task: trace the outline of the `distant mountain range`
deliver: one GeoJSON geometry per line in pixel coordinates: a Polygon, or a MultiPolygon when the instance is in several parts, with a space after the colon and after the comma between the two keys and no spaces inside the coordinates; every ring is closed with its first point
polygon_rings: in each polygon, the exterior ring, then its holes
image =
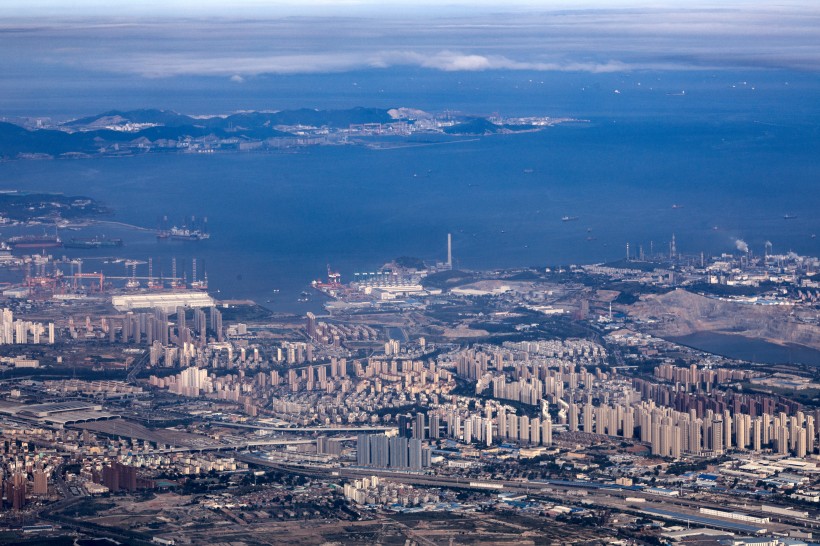
{"type": "Polygon", "coordinates": [[[326,110],[303,109],[268,112],[244,112],[221,116],[191,116],[165,110],[147,109],[124,111],[115,110],[42,128],[31,128],[0,121],[0,159],[110,155],[126,155],[156,151],[174,151],[195,152],[231,150],[252,150],[297,145],[348,143],[357,138],[388,136],[409,136],[416,132],[471,135],[532,130],[540,127],[525,123],[497,123],[481,117],[466,117],[439,123],[433,115],[418,110],[361,108],[326,110]]]}

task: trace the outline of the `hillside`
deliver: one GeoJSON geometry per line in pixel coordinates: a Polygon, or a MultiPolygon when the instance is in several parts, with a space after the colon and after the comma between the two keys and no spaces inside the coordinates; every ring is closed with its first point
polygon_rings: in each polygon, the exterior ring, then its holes
{"type": "Polygon", "coordinates": [[[793,313],[793,306],[757,305],[708,298],[680,289],[664,294],[643,296],[640,301],[626,308],[631,318],[654,322],[649,329],[659,337],[672,337],[683,336],[699,332],[711,332],[757,338],[777,343],[790,343],[820,349],[820,326],[800,321],[793,313]]]}

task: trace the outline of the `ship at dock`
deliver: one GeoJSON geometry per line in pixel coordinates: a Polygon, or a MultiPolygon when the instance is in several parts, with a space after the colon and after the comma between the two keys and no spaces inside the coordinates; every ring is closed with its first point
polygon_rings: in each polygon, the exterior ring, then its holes
{"type": "Polygon", "coordinates": [[[103,237],[95,237],[91,238],[73,238],[63,243],[64,248],[77,249],[92,249],[114,247],[121,247],[123,243],[122,239],[111,239],[103,237]]]}
{"type": "Polygon", "coordinates": [[[7,242],[10,247],[14,249],[21,248],[50,248],[59,247],[64,244],[58,236],[40,235],[23,235],[9,238],[7,242]]]}

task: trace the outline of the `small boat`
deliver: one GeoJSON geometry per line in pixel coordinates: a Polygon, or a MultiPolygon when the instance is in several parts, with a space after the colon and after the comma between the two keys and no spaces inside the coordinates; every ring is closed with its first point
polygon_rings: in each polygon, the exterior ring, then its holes
{"type": "Polygon", "coordinates": [[[580,218],[576,216],[563,216],[561,219],[563,222],[576,221],[580,218]]]}
{"type": "Polygon", "coordinates": [[[786,214],[782,217],[786,220],[796,219],[797,217],[797,215],[793,214],[786,214]]]}

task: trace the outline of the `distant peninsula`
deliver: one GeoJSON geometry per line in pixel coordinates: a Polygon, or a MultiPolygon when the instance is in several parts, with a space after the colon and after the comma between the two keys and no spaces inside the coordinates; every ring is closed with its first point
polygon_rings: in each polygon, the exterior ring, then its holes
{"type": "Polygon", "coordinates": [[[82,196],[71,196],[60,193],[27,192],[12,190],[0,190],[0,226],[7,226],[49,224],[61,225],[111,214],[111,210],[90,197],[82,196]]]}
{"type": "Polygon", "coordinates": [[[262,151],[312,145],[375,145],[380,141],[412,141],[415,136],[452,138],[537,131],[564,122],[581,121],[570,118],[477,116],[454,114],[434,114],[411,108],[378,109],[360,107],[341,110],[302,109],[277,111],[246,111],[226,115],[192,116],[166,110],[146,109],[127,111],[109,111],[97,115],[55,123],[47,118],[31,118],[0,122],[0,159],[42,159],[128,155],[162,152],[193,153],[209,153],[239,151],[262,151]]]}

